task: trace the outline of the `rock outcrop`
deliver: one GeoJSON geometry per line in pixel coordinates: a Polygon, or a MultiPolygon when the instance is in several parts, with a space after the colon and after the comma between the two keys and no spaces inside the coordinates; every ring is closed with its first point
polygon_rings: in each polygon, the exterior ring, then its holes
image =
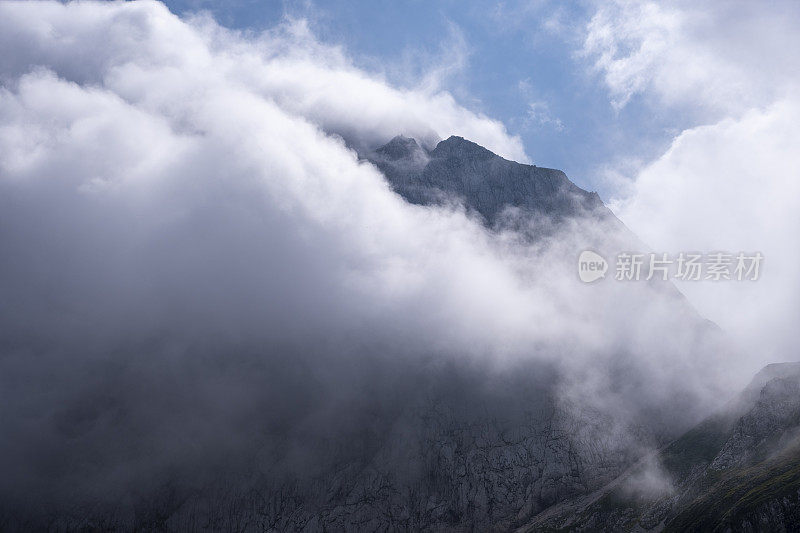
{"type": "MultiPolygon", "coordinates": [[[[546,222],[547,227],[574,217],[594,217],[621,225],[595,192],[587,192],[570,181],[562,171],[509,161],[474,143],[461,137],[453,136],[438,143],[433,150],[428,151],[411,138],[399,136],[366,156],[383,172],[396,192],[412,203],[425,205],[458,202],[480,215],[488,227],[499,228],[510,227],[517,230],[531,220],[546,222]]],[[[537,230],[541,230],[546,224],[537,224],[537,230]]]]}

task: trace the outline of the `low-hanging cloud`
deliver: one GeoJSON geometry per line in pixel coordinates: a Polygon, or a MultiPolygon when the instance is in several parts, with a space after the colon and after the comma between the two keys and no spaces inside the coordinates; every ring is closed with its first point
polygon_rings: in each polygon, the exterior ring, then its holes
{"type": "Polygon", "coordinates": [[[729,377],[700,371],[725,355],[705,348],[703,325],[680,297],[649,284],[584,286],[575,278],[574,261],[581,246],[613,246],[609,228],[596,224],[568,226],[544,245],[528,245],[492,233],[463,208],[413,206],[395,195],[375,167],[359,159],[355,148],[376,147],[398,132],[432,142],[451,133],[461,134],[511,158],[525,159],[519,140],[507,134],[501,124],[459,107],[448,94],[396,89],[349,64],[343,51],[317,43],[301,23],[295,22],[254,37],[222,29],[206,16],[183,21],[155,2],[109,3],[0,3],[0,50],[0,109],[0,381],[2,385],[1,494],[15,498],[112,500],[177,472],[192,472],[192,483],[202,484],[215,471],[278,455],[289,472],[312,472],[324,459],[312,445],[331,431],[362,431],[369,417],[401,410],[429,377],[472,372],[465,395],[487,395],[497,371],[522,365],[562,371],[559,393],[571,402],[617,418],[609,437],[624,439],[622,428],[679,399],[702,413],[729,377]]]}

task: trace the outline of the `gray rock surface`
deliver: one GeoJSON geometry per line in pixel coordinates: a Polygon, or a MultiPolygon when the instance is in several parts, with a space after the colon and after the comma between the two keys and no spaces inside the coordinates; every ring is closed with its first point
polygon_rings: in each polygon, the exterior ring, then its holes
{"type": "Polygon", "coordinates": [[[532,519],[521,531],[557,530],[562,531],[761,531],[800,531],[800,363],[785,363],[766,366],[734,402],[661,450],[654,459],[666,483],[660,493],[648,494],[638,489],[635,482],[654,462],[641,462],[595,493],[556,505],[532,519]]]}
{"type": "Polygon", "coordinates": [[[366,156],[384,173],[396,192],[412,203],[425,205],[459,202],[480,215],[489,227],[515,227],[520,217],[524,221],[545,219],[548,223],[557,223],[569,218],[591,216],[609,220],[617,220],[600,199],[597,193],[585,191],[570,181],[562,171],[509,161],[462,137],[453,136],[441,142],[432,150],[428,151],[411,138],[399,136],[366,156]]]}

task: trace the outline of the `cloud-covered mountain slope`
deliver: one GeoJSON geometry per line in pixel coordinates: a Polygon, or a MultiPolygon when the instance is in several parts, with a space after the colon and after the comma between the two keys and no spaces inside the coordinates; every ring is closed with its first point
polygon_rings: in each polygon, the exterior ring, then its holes
{"type": "Polygon", "coordinates": [[[459,107],[451,94],[399,89],[356,67],[341,48],[320,44],[302,22],[291,21],[258,35],[227,30],[207,17],[179,18],[157,2],[6,2],[0,7],[0,197],[0,530],[211,530],[509,529],[557,503],[598,489],[646,453],[679,435],[718,402],[730,377],[731,359],[684,304],[643,283],[582,284],[575,274],[576,252],[588,245],[616,253],[619,238],[602,217],[571,215],[597,203],[556,174],[514,164],[457,140],[423,154],[437,201],[408,203],[392,188],[375,165],[358,158],[354,150],[383,145],[398,131],[426,140],[461,133],[503,156],[527,161],[521,143],[499,123],[459,107]]]}
{"type": "MultiPolygon", "coordinates": [[[[54,432],[70,445],[52,454],[75,469],[44,471],[30,488],[0,508],[0,517],[11,529],[51,525],[56,529],[82,529],[99,523],[111,529],[190,529],[200,523],[209,528],[281,531],[514,529],[556,504],[591,493],[618,476],[650,450],[683,430],[692,419],[696,393],[657,395],[650,391],[652,370],[631,360],[633,353],[622,347],[581,347],[579,370],[568,360],[573,346],[559,341],[532,347],[526,357],[501,365],[481,359],[466,359],[463,353],[405,353],[397,347],[374,344],[351,355],[316,345],[311,353],[260,343],[223,343],[188,347],[180,375],[171,378],[191,396],[204,397],[205,382],[225,381],[224,390],[237,389],[240,405],[231,406],[230,435],[219,439],[221,450],[207,447],[216,440],[201,436],[190,448],[198,455],[185,455],[185,444],[175,445],[181,460],[164,457],[136,482],[133,492],[119,487],[97,495],[95,487],[107,484],[110,472],[129,461],[147,465],[142,448],[162,449],[173,441],[169,435],[150,435],[146,422],[134,432],[131,417],[160,418],[140,411],[142,403],[133,392],[120,399],[120,390],[108,390],[107,379],[123,379],[122,391],[131,386],[127,372],[108,370],[110,376],[54,412],[54,432]],[[90,464],[95,483],[74,492],[67,489],[76,477],[85,472],[90,464]],[[197,375],[205,361],[216,361],[224,374],[197,375]],[[125,430],[137,436],[121,448],[115,437],[125,430]],[[320,361],[335,361],[335,371],[320,366],[320,361]]],[[[591,239],[596,231],[605,236],[613,217],[596,196],[581,190],[558,171],[517,164],[457,136],[426,152],[410,139],[396,139],[375,152],[384,158],[377,162],[397,192],[410,201],[429,208],[460,201],[490,228],[505,233],[523,232],[527,243],[543,225],[553,246],[565,244],[563,259],[572,264],[575,243],[568,236],[591,239]]],[[[161,381],[148,373],[167,349],[158,338],[136,349],[144,351],[133,370],[142,375],[149,390],[161,381]]],[[[178,404],[166,415],[171,427],[205,428],[200,411],[178,404]]],[[[704,329],[689,312],[679,317],[688,328],[704,329]]],[[[652,303],[665,296],[662,291],[641,295],[652,303]]],[[[123,355],[132,349],[127,340],[115,344],[123,355]]],[[[536,277],[561,274],[557,270],[533,272],[536,277]]],[[[24,479],[24,462],[12,474],[24,479]]],[[[32,463],[48,460],[44,451],[32,463]]]]}
{"type": "Polygon", "coordinates": [[[621,477],[595,493],[577,500],[562,503],[534,518],[522,531],[667,531],[671,532],[780,531],[796,531],[800,526],[800,363],[785,363],[766,366],[739,396],[724,409],[704,421],[644,462],[656,461],[663,469],[664,483],[659,485],[650,480],[649,492],[635,489],[648,481],[642,476],[643,464],[637,465],[621,477]]]}

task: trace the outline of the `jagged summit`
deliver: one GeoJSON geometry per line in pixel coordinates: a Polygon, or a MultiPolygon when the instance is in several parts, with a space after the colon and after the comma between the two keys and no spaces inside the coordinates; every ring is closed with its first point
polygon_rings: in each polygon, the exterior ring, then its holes
{"type": "Polygon", "coordinates": [[[385,145],[378,148],[367,156],[383,173],[396,192],[412,203],[427,205],[456,200],[461,201],[467,208],[480,214],[489,226],[495,226],[509,209],[514,209],[528,217],[545,218],[556,222],[572,217],[588,215],[605,219],[615,219],[596,193],[586,191],[570,181],[562,171],[518,163],[508,160],[473,142],[458,136],[452,136],[438,143],[434,150],[427,150],[413,139],[398,135],[385,145]]]}
{"type": "Polygon", "coordinates": [[[422,149],[414,138],[398,135],[386,144],[375,151],[378,154],[390,160],[396,160],[408,157],[412,154],[422,149]]]}
{"type": "Polygon", "coordinates": [[[465,139],[459,136],[452,136],[440,142],[430,154],[435,157],[467,157],[473,159],[490,159],[494,157],[500,157],[487,149],[471,141],[465,139]]]}

